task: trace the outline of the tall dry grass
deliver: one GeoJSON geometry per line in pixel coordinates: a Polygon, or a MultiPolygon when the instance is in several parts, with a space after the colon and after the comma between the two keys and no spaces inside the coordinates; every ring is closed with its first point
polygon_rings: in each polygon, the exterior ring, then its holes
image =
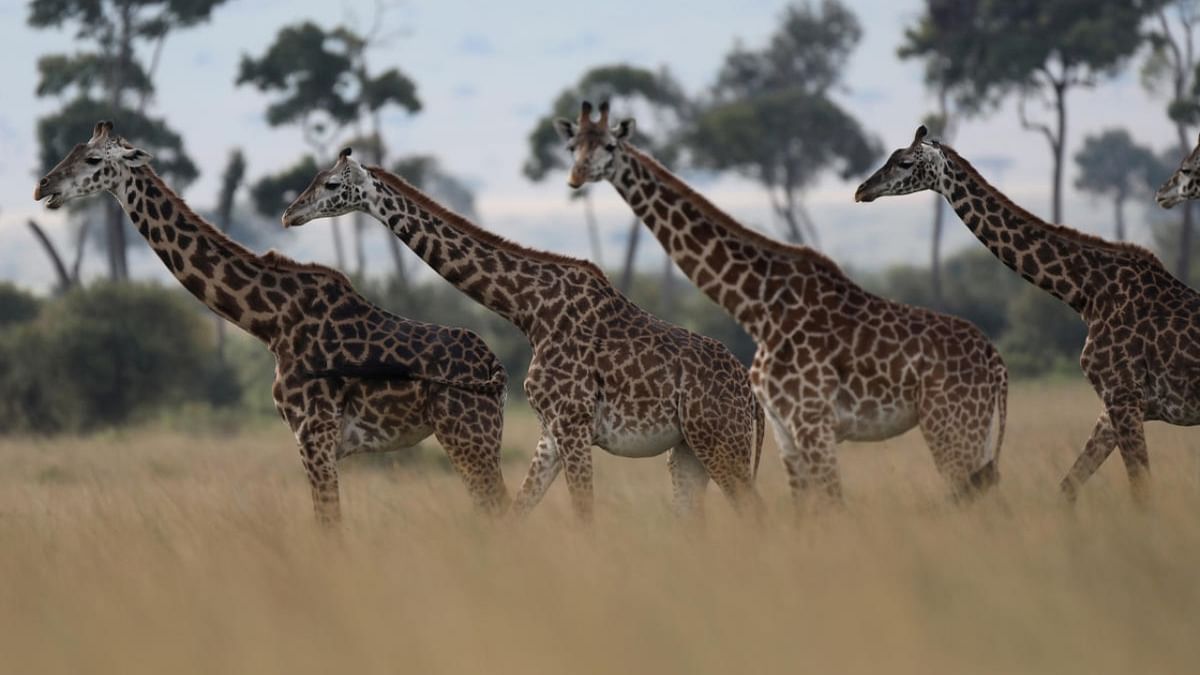
{"type": "MultiPolygon", "coordinates": [[[[999,495],[965,508],[952,506],[917,433],[879,444],[844,447],[841,457],[848,504],[844,511],[795,520],[773,444],[758,481],[771,510],[761,526],[738,520],[712,488],[705,527],[684,527],[670,515],[665,460],[617,460],[597,451],[597,523],[581,529],[571,516],[562,482],[527,522],[494,524],[474,515],[455,476],[437,469],[379,469],[351,461],[343,471],[344,526],[331,533],[315,526],[296,451],[282,424],[228,438],[147,431],[85,439],[0,441],[0,673],[654,673],[765,672],[1010,673],[1196,672],[1200,667],[1200,486],[1195,434],[1157,424],[1149,429],[1155,498],[1145,512],[1132,506],[1120,461],[1114,455],[1071,510],[1059,503],[1055,486],[1089,431],[1099,406],[1086,386],[1060,383],[1019,385],[1012,394],[999,495]]],[[[537,432],[527,412],[511,414],[505,445],[529,450],[537,432]]],[[[524,461],[505,464],[510,489],[520,483],[524,461]]]]}

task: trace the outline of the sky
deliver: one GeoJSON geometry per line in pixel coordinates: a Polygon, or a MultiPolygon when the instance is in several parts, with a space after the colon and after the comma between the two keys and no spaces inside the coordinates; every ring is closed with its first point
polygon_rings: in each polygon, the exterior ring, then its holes
{"type": "MultiPolygon", "coordinates": [[[[571,201],[561,172],[535,184],[521,174],[529,131],[557,94],[592,66],[620,62],[651,68],[667,67],[691,95],[709,87],[726,53],[736,44],[760,47],[777,25],[785,3],[773,0],[572,3],[525,0],[489,4],[456,0],[409,0],[390,4],[383,18],[389,41],[369,55],[374,70],[398,66],[416,82],[424,108],[415,117],[398,111],[385,115],[384,136],[392,154],[430,154],[475,189],[481,224],[526,245],[582,256],[590,255],[579,203],[571,201]]],[[[302,21],[367,27],[375,2],[288,0],[231,0],[215,10],[210,22],[168,37],[156,77],[157,94],[151,110],[180,132],[202,175],[183,195],[198,210],[216,203],[219,177],[232,147],[244,149],[251,179],[282,169],[307,149],[295,128],[267,126],[263,113],[270,98],[249,87],[233,86],[242,55],[261,56],[280,28],[302,21]]],[[[72,31],[30,30],[25,1],[0,0],[0,83],[0,278],[43,292],[54,282],[51,270],[25,223],[35,217],[66,250],[71,250],[65,222],[30,198],[37,175],[36,119],[58,108],[59,100],[35,98],[37,59],[44,54],[74,51],[72,31]]],[[[908,143],[921,117],[935,106],[921,80],[921,64],[894,56],[904,28],[919,16],[919,0],[846,0],[861,20],[865,36],[852,57],[838,101],[890,150],[908,143]]],[[[831,174],[810,189],[806,202],[819,230],[820,249],[851,270],[870,270],[897,263],[926,263],[933,198],[927,194],[854,205],[852,195],[859,178],[843,182],[831,174]]],[[[1020,128],[1012,101],[988,115],[962,124],[952,144],[1019,204],[1044,217],[1049,213],[1051,158],[1044,138],[1020,128]]],[[[1137,76],[1140,54],[1125,73],[1090,90],[1075,90],[1069,97],[1068,157],[1076,153],[1085,136],[1112,127],[1127,127],[1138,141],[1160,150],[1172,143],[1173,131],[1164,113],[1165,103],[1144,90],[1137,76]]],[[[735,177],[684,173],[709,198],[737,218],[775,232],[766,196],[755,184],[735,177]]],[[[1067,166],[1065,224],[1102,235],[1112,234],[1111,205],[1074,189],[1075,165],[1067,166]]],[[[610,185],[595,190],[606,265],[618,262],[630,213],[610,185]]],[[[316,223],[281,235],[272,244],[298,259],[334,263],[330,231],[316,223]]],[[[134,278],[166,278],[167,273],[146,248],[136,246],[129,261],[134,278]]],[[[368,230],[369,272],[387,271],[386,230],[368,230]]],[[[1131,237],[1148,242],[1143,214],[1152,200],[1145,194],[1129,208],[1131,237]]],[[[952,216],[945,245],[949,251],[976,244],[952,216]]],[[[662,253],[645,237],[638,264],[659,267],[662,253]]],[[[103,254],[92,251],[84,264],[85,277],[104,273],[103,254]]]]}

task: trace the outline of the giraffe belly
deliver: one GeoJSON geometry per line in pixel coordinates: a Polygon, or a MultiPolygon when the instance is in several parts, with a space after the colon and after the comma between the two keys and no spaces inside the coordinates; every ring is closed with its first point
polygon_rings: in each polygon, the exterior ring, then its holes
{"type": "Polygon", "coordinates": [[[918,423],[918,415],[915,406],[880,406],[873,409],[864,409],[862,405],[853,407],[836,406],[837,422],[835,430],[838,440],[864,441],[869,442],[885,440],[901,434],[913,428],[918,423]]]}
{"type": "Polygon", "coordinates": [[[617,456],[633,458],[640,458],[656,456],[682,442],[682,434],[678,425],[664,421],[658,423],[641,420],[628,420],[614,414],[608,406],[601,404],[597,411],[594,443],[600,447],[617,456]]]}
{"type": "Polygon", "coordinates": [[[342,454],[347,455],[362,452],[385,452],[414,446],[432,434],[432,427],[425,425],[402,425],[398,428],[386,424],[369,424],[355,416],[345,416],[342,422],[342,454]]]}

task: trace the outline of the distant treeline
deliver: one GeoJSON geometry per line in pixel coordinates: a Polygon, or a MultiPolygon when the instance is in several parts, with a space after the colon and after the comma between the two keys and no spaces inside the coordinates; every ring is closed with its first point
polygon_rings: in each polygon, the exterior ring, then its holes
{"type": "MultiPolygon", "coordinates": [[[[234,335],[221,341],[213,317],[180,289],[144,283],[104,282],[74,289],[53,299],[41,299],[10,284],[0,284],[0,433],[82,432],[140,422],[162,415],[206,416],[216,413],[226,422],[274,415],[269,393],[274,363],[269,353],[255,341],[234,335]]],[[[942,307],[936,307],[930,296],[927,269],[900,266],[876,275],[860,276],[872,290],[895,300],[938,308],[970,319],[998,343],[1015,377],[1034,377],[1058,371],[1074,372],[1085,335],[1083,325],[1069,309],[1016,277],[983,250],[971,250],[946,259],[942,307]]],[[[371,280],[357,283],[366,296],[390,310],[420,320],[472,328],[484,337],[509,369],[512,397],[523,397],[521,385],[530,356],[529,344],[512,325],[478,305],[436,277],[413,285],[371,280]]],[[[747,365],[753,356],[755,344],[726,314],[678,276],[665,293],[662,275],[638,274],[630,294],[644,308],[669,321],[721,340],[747,365]]]]}

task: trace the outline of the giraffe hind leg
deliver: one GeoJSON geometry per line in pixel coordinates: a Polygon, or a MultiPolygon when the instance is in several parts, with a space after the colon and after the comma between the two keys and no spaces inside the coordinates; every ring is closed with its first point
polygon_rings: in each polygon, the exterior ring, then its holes
{"type": "Polygon", "coordinates": [[[492,393],[470,391],[453,387],[448,387],[433,396],[430,408],[432,426],[452,465],[463,481],[476,507],[487,514],[498,515],[508,508],[509,498],[500,467],[500,456],[503,425],[503,396],[492,393]]]}
{"type": "Polygon", "coordinates": [[[547,490],[561,470],[562,466],[553,439],[543,432],[535,451],[525,478],[513,503],[513,514],[523,517],[540,502],[547,490]]]}
{"type": "Polygon", "coordinates": [[[681,443],[671,450],[668,460],[668,465],[671,477],[673,490],[673,509],[678,516],[702,519],[704,515],[704,495],[709,479],[708,471],[685,442],[681,443]]]}
{"type": "Polygon", "coordinates": [[[1117,441],[1108,412],[1101,413],[1085,446],[1069,471],[1060,484],[1060,490],[1066,500],[1072,504],[1076,499],[1079,489],[1103,463],[1116,447],[1117,441]]]}

